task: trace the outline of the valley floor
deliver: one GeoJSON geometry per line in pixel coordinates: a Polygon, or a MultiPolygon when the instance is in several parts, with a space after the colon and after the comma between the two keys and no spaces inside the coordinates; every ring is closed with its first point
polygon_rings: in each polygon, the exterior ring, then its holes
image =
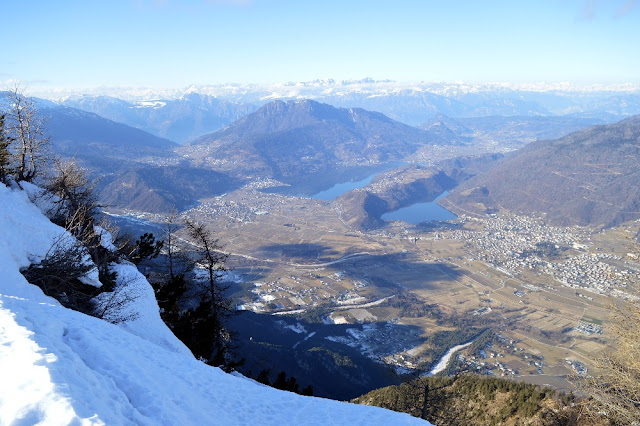
{"type": "MultiPolygon", "coordinates": [[[[600,233],[580,227],[560,228],[546,226],[543,220],[503,213],[483,218],[462,216],[446,225],[433,227],[394,222],[379,230],[364,232],[350,228],[341,221],[331,202],[266,193],[250,186],[206,201],[188,212],[189,216],[207,223],[225,245],[239,286],[235,296],[240,308],[262,313],[305,315],[320,310],[324,321],[338,324],[388,322],[419,327],[424,344],[408,347],[400,341],[394,351],[373,348],[371,354],[399,367],[411,368],[435,361],[430,340],[438,331],[450,331],[462,327],[488,328],[497,335],[487,347],[462,350],[458,361],[486,374],[511,377],[529,382],[571,389],[565,377],[576,372],[583,375],[607,343],[608,307],[617,300],[628,296],[626,287],[629,282],[640,282],[638,265],[625,255],[631,251],[631,242],[625,237],[636,234],[640,224],[635,222],[600,233]],[[419,302],[405,302],[408,295],[416,296],[419,302]]],[[[145,216],[161,223],[162,217],[145,216]]]]}

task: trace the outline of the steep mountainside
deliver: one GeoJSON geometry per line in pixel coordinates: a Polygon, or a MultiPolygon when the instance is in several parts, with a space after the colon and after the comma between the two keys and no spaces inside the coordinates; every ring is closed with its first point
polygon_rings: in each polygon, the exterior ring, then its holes
{"type": "Polygon", "coordinates": [[[598,227],[610,227],[625,221],[640,218],[640,116],[636,116],[611,125],[593,127],[556,140],[535,142],[507,157],[497,166],[486,173],[475,177],[461,185],[440,203],[454,212],[466,212],[481,213],[499,208],[531,214],[543,214],[551,223],[563,225],[590,225],[598,227]]]}
{"type": "MultiPolygon", "coordinates": [[[[178,145],[174,142],[152,135],[146,132],[102,117],[93,113],[70,107],[59,105],[43,99],[31,98],[39,115],[44,121],[44,133],[50,137],[55,151],[61,155],[77,157],[103,157],[133,159],[149,155],[160,156],[175,156],[172,151],[178,145]]],[[[0,110],[9,111],[9,92],[0,92],[0,110]]]]}
{"type": "Polygon", "coordinates": [[[118,325],[68,309],[27,281],[19,270],[43,257],[65,231],[48,220],[20,189],[10,189],[0,183],[0,328],[0,424],[76,424],[99,425],[109,424],[242,425],[257,423],[279,425],[290,424],[352,425],[357,424],[425,424],[416,418],[375,407],[360,406],[325,399],[306,397],[264,386],[243,377],[227,374],[196,359],[162,322],[153,290],[143,275],[127,262],[117,265],[117,287],[134,300],[125,308],[135,315],[118,325]]]}
{"type": "Polygon", "coordinates": [[[158,100],[144,101],[132,103],[111,97],[103,96],[85,96],[71,97],[63,101],[64,105],[69,106],[94,113],[106,118],[138,128],[157,136],[182,143],[208,133],[215,131],[256,110],[257,107],[250,104],[244,104],[197,93],[189,93],[176,100],[158,100]]]}
{"type": "Polygon", "coordinates": [[[39,108],[39,113],[47,118],[46,129],[57,152],[65,156],[81,158],[100,157],[107,156],[113,158],[133,159],[151,155],[164,157],[173,155],[172,150],[178,145],[174,142],[152,135],[144,131],[83,111],[74,108],[52,105],[39,108]]]}
{"type": "MultiPolygon", "coordinates": [[[[245,364],[239,367],[240,372],[255,376],[264,369],[270,369],[272,380],[281,370],[296,378],[301,387],[313,385],[313,395],[332,399],[348,400],[376,388],[399,383],[398,378],[389,371],[388,366],[378,363],[365,355],[358,349],[349,346],[339,341],[349,341],[349,330],[361,332],[362,325],[337,325],[315,324],[285,316],[267,315],[244,311],[230,319],[229,328],[239,334],[236,341],[238,351],[246,360],[245,364]]],[[[398,327],[398,335],[404,331],[398,327]]]]}
{"type": "Polygon", "coordinates": [[[105,176],[97,183],[101,202],[108,207],[124,208],[141,211],[161,213],[169,213],[175,210],[184,210],[192,207],[199,199],[219,195],[233,188],[238,183],[222,174],[211,170],[194,168],[185,163],[174,165],[163,166],[143,165],[131,165],[127,167],[120,165],[120,170],[105,176]]]}
{"type": "Polygon", "coordinates": [[[181,148],[180,152],[194,159],[197,164],[205,164],[219,171],[232,171],[237,174],[252,176],[267,176],[286,181],[294,181],[300,177],[341,167],[374,165],[399,160],[412,153],[419,147],[425,144],[448,143],[438,136],[423,130],[411,127],[390,119],[382,114],[359,109],[340,109],[312,101],[278,101],[272,102],[221,131],[201,137],[188,146],[181,148]]]}

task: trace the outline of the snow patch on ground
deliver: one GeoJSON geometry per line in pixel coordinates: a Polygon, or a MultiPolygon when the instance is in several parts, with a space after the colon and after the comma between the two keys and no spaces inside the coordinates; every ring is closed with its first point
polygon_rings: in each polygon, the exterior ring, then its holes
{"type": "Polygon", "coordinates": [[[299,334],[303,334],[301,333],[307,334],[307,331],[302,324],[298,323],[294,325],[288,325],[284,328],[287,328],[299,334]]]}
{"type": "Polygon", "coordinates": [[[276,298],[276,297],[270,294],[265,294],[260,297],[261,300],[265,302],[269,302],[277,299],[276,298]]]}

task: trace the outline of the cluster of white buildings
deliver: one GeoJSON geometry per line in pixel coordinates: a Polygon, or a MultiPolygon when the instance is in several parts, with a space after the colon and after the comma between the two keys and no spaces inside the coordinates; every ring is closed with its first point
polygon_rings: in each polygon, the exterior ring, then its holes
{"type": "Polygon", "coordinates": [[[587,229],[579,227],[555,227],[545,225],[542,220],[522,216],[507,215],[481,219],[472,219],[482,223],[482,229],[478,231],[460,229],[452,231],[453,238],[465,241],[473,246],[473,250],[469,250],[469,255],[473,258],[483,261],[510,275],[518,275],[524,270],[533,270],[550,275],[556,280],[569,287],[594,293],[609,295],[624,295],[624,289],[631,283],[640,283],[640,272],[622,267],[622,257],[609,253],[589,251],[590,237],[587,229]],[[581,253],[567,257],[566,253],[568,249],[581,251],[581,253]],[[554,251],[556,256],[549,256],[549,251],[554,251]]]}
{"type": "Polygon", "coordinates": [[[557,248],[564,247],[570,247],[589,239],[588,233],[582,228],[572,227],[568,228],[548,226],[544,224],[542,220],[523,216],[507,215],[509,216],[496,216],[485,219],[475,219],[483,224],[481,231],[474,231],[461,229],[452,231],[452,238],[466,241],[473,245],[474,249],[471,253],[477,259],[501,268],[512,274],[517,274],[523,269],[532,269],[544,266],[547,262],[536,254],[540,249],[539,244],[551,245],[557,248]]]}
{"type": "Polygon", "coordinates": [[[588,291],[594,293],[609,295],[616,294],[612,290],[625,288],[631,283],[640,281],[640,274],[630,270],[619,268],[613,264],[607,262],[607,260],[620,260],[620,257],[605,253],[583,253],[572,257],[563,262],[557,263],[550,263],[544,268],[544,272],[551,274],[557,280],[567,286],[574,288],[588,291]]]}

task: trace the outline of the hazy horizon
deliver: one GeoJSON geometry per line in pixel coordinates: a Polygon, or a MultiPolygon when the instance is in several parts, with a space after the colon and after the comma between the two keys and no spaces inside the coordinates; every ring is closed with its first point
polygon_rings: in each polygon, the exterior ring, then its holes
{"type": "Polygon", "coordinates": [[[356,80],[367,78],[405,82],[466,82],[472,84],[507,82],[512,84],[563,83],[573,86],[640,86],[640,58],[636,53],[636,43],[640,38],[640,9],[637,0],[596,1],[589,0],[518,2],[497,1],[477,2],[403,1],[392,5],[377,1],[302,3],[284,0],[123,1],[112,3],[87,3],[75,0],[61,4],[28,1],[5,4],[7,19],[4,24],[6,34],[19,34],[7,42],[0,60],[0,84],[21,81],[34,94],[95,91],[119,88],[163,90],[230,83],[268,85],[291,81],[299,82],[319,79],[356,80]]]}

